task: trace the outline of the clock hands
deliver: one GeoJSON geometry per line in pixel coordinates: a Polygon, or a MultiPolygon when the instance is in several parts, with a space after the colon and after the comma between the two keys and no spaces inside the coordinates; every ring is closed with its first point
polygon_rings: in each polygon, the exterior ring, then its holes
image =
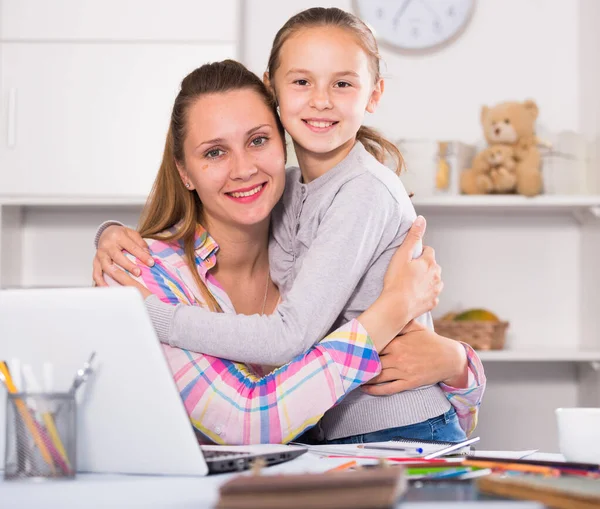
{"type": "Polygon", "coordinates": [[[398,11],[394,16],[392,20],[392,23],[394,27],[394,30],[396,30],[399,21],[402,16],[411,2],[413,1],[411,0],[405,0],[404,2],[398,11]]]}

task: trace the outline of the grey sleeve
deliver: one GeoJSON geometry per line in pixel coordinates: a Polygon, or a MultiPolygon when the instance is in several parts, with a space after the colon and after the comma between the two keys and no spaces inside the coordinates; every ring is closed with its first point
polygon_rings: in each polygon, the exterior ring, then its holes
{"type": "MultiPolygon", "coordinates": [[[[328,333],[345,306],[359,282],[382,249],[382,237],[393,239],[400,223],[400,212],[396,202],[387,195],[385,200],[373,193],[389,193],[378,182],[376,187],[367,185],[358,178],[346,184],[336,196],[319,225],[318,233],[304,259],[302,267],[285,299],[270,316],[213,313],[198,307],[179,305],[174,307],[154,299],[147,299],[147,308],[162,341],[174,346],[240,362],[268,365],[282,365],[308,349],[328,333]],[[357,203],[372,203],[378,206],[357,207],[357,203]]],[[[379,296],[372,295],[373,301],[379,296]]]]}
{"type": "Polygon", "coordinates": [[[108,227],[115,225],[121,226],[125,226],[124,224],[118,221],[114,220],[109,220],[104,222],[98,227],[94,239],[94,245],[97,250],[98,248],[98,243],[101,236],[108,227]]]}

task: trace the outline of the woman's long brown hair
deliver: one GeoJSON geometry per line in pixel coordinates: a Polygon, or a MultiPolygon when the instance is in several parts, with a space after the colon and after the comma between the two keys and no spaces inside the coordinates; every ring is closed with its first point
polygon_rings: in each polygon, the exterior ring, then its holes
{"type": "Polygon", "coordinates": [[[183,146],[186,135],[187,119],[190,107],[201,97],[207,94],[222,93],[235,90],[248,89],[258,93],[275,117],[282,140],[284,140],[284,131],[278,117],[274,98],[260,79],[240,63],[232,60],[206,64],[195,70],[183,79],[180,91],[175,99],[161,164],[156,178],[140,219],[138,230],[142,237],[157,239],[164,241],[183,241],[186,261],[201,292],[210,310],[220,311],[220,307],[201,279],[196,266],[195,243],[196,229],[202,218],[202,204],[196,192],[189,190],[184,186],[177,168],[177,164],[185,166],[185,160],[183,146]],[[164,231],[176,225],[177,229],[172,234],[164,231]]]}

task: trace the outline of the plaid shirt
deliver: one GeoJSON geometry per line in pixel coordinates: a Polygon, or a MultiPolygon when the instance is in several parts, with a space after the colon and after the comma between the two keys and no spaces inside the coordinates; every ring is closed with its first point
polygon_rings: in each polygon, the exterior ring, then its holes
{"type": "MultiPolygon", "coordinates": [[[[325,412],[351,391],[376,376],[381,368],[378,355],[366,331],[356,319],[333,332],[315,346],[289,363],[263,376],[259,368],[169,346],[162,344],[163,350],[192,424],[201,435],[201,440],[224,444],[287,443],[317,423],[325,412]]],[[[208,307],[185,261],[183,243],[146,239],[155,263],[151,269],[140,263],[141,275],[134,278],[166,303],[208,307]]],[[[200,277],[225,313],[236,313],[226,293],[209,271],[216,263],[217,244],[202,227],[198,226],[196,236],[196,264],[200,277]]]]}
{"type": "MultiPolygon", "coordinates": [[[[352,320],[332,333],[308,351],[296,357],[289,363],[263,376],[261,368],[234,362],[166,345],[162,346],[190,419],[196,430],[211,441],[222,444],[288,443],[317,423],[325,412],[355,388],[375,377],[381,369],[378,355],[366,331],[357,320],[352,320]]],[[[146,239],[155,263],[151,269],[140,263],[141,276],[134,278],[165,303],[208,307],[185,260],[183,243],[146,239]]],[[[461,427],[469,434],[474,430],[486,382],[482,364],[474,350],[465,344],[469,367],[469,382],[467,388],[461,389],[439,384],[458,414],[461,427]]],[[[201,279],[225,313],[235,313],[232,303],[223,289],[209,271],[216,263],[217,243],[200,224],[196,232],[195,248],[197,269],[201,279]]],[[[126,252],[132,261],[138,261],[126,252]]]]}

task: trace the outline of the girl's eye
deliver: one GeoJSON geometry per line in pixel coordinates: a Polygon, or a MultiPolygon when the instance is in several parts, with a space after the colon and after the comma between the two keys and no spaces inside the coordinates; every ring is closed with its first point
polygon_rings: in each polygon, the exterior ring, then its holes
{"type": "Polygon", "coordinates": [[[342,81],[338,82],[337,81],[336,86],[339,88],[347,88],[352,86],[350,83],[342,81]]]}
{"type": "Polygon", "coordinates": [[[256,147],[261,146],[262,146],[267,143],[268,138],[264,136],[260,136],[255,138],[251,141],[251,145],[256,147]]]}
{"type": "Polygon", "coordinates": [[[308,85],[308,81],[304,79],[298,79],[300,80],[295,80],[294,83],[301,86],[305,86],[308,85]]]}
{"type": "Polygon", "coordinates": [[[211,149],[205,153],[205,157],[212,159],[219,157],[222,153],[225,153],[220,149],[211,149]]]}

